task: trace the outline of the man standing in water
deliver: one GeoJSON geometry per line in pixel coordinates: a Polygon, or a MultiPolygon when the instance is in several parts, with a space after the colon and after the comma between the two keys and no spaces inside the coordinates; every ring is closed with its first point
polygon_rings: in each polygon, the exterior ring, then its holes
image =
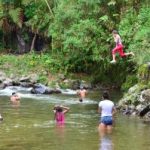
{"type": "Polygon", "coordinates": [[[82,87],[81,86],[79,91],[77,91],[77,93],[79,96],[79,101],[82,102],[83,102],[83,100],[85,97],[87,93],[87,90],[86,90],[82,87]]]}
{"type": "Polygon", "coordinates": [[[106,90],[103,94],[103,100],[99,102],[98,106],[99,106],[98,112],[101,114],[101,118],[99,124],[99,130],[102,136],[103,135],[106,133],[111,133],[112,131],[113,120],[113,116],[116,112],[116,110],[113,102],[110,100],[109,95],[107,91],[106,90]]]}
{"type": "Polygon", "coordinates": [[[11,97],[10,98],[11,103],[16,106],[19,106],[20,104],[20,100],[21,98],[17,93],[13,92],[11,97]]]}
{"type": "Polygon", "coordinates": [[[120,36],[116,30],[112,30],[114,31],[112,32],[114,40],[116,44],[116,46],[112,51],[112,56],[113,60],[109,63],[116,63],[116,53],[118,52],[119,53],[121,57],[130,56],[128,55],[134,56],[134,53],[132,52],[124,53],[123,48],[122,41],[120,36]]]}

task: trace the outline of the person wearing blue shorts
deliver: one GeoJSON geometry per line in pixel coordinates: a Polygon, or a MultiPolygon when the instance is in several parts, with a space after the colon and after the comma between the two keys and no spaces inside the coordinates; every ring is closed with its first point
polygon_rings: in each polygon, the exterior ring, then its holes
{"type": "Polygon", "coordinates": [[[99,129],[99,130],[101,134],[110,133],[112,132],[113,118],[113,116],[116,112],[116,110],[113,102],[110,100],[109,95],[107,91],[106,91],[104,92],[103,93],[103,100],[99,102],[98,106],[99,106],[98,110],[100,114],[99,129]]]}

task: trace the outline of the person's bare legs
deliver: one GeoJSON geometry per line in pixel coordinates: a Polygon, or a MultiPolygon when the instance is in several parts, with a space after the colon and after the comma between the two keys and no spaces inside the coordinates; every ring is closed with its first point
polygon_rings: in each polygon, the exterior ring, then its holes
{"type": "Polygon", "coordinates": [[[110,134],[112,133],[112,125],[108,125],[110,126],[107,126],[107,133],[110,134]]]}
{"type": "Polygon", "coordinates": [[[130,56],[129,55],[133,56],[136,55],[132,52],[125,53],[126,56],[130,56]]]}
{"type": "Polygon", "coordinates": [[[100,136],[103,137],[106,133],[106,129],[107,129],[105,124],[101,123],[100,123],[98,128],[100,136]]]}
{"type": "Polygon", "coordinates": [[[116,63],[116,55],[114,54],[112,54],[113,61],[112,59],[111,63],[116,63]]]}

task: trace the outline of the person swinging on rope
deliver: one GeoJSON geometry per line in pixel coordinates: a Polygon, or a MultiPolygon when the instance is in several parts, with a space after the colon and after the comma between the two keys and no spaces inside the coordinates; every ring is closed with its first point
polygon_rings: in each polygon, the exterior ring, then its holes
{"type": "Polygon", "coordinates": [[[122,41],[120,36],[116,30],[113,30],[112,33],[114,40],[116,44],[116,46],[112,51],[112,58],[113,60],[109,63],[116,63],[116,53],[118,52],[121,57],[125,57],[130,55],[133,56],[134,56],[134,53],[132,52],[125,53],[123,50],[123,48],[122,41]]]}

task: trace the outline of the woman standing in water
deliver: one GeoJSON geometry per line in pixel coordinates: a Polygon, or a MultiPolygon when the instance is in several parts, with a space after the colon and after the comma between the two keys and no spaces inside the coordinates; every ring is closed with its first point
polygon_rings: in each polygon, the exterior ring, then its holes
{"type": "Polygon", "coordinates": [[[109,95],[107,91],[103,92],[103,100],[99,102],[99,108],[98,110],[101,115],[99,125],[99,130],[101,135],[104,135],[106,133],[111,133],[112,131],[113,120],[113,116],[116,112],[116,110],[113,102],[110,100],[109,95]]]}

